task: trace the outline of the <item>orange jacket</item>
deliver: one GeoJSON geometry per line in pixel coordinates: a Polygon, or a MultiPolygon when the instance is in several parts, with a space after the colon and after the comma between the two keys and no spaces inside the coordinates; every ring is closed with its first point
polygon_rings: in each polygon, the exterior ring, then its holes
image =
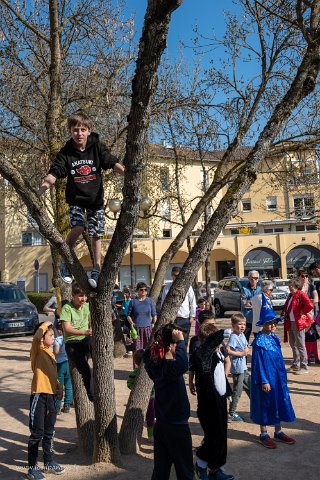
{"type": "Polygon", "coordinates": [[[58,381],[57,376],[57,370],[55,356],[49,347],[43,345],[42,340],[43,336],[48,329],[48,325],[40,325],[33,338],[30,354],[32,371],[33,371],[33,377],[31,387],[31,394],[38,393],[56,394],[58,390],[63,390],[63,388],[58,381]]]}

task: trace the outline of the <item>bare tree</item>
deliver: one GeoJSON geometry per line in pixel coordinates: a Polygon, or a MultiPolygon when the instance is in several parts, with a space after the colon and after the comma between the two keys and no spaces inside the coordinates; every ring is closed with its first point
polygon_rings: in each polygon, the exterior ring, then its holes
{"type": "Polygon", "coordinates": [[[142,178],[145,161],[145,149],[150,113],[150,102],[157,85],[157,72],[162,54],[166,46],[166,40],[172,12],[181,5],[182,0],[163,0],[156,2],[149,0],[146,13],[134,78],[132,84],[132,95],[127,134],[126,151],[124,161],[126,172],[123,193],[124,199],[119,219],[102,267],[98,288],[94,292],[90,292],[85,273],[73,250],[69,248],[51,222],[28,180],[22,176],[18,168],[2,155],[0,162],[0,174],[9,181],[21,197],[39,226],[39,230],[64,258],[78,282],[90,294],[90,309],[92,318],[93,338],[94,383],[95,399],[95,416],[94,461],[117,461],[119,456],[113,375],[113,344],[110,300],[116,275],[138,217],[142,178]]]}
{"type": "MultiPolygon", "coordinates": [[[[231,51],[232,55],[226,59],[221,72],[215,69],[212,76],[223,91],[227,99],[226,103],[214,105],[217,115],[221,115],[223,129],[220,133],[227,137],[227,147],[215,172],[213,181],[193,211],[186,224],[161,259],[150,294],[157,298],[164,273],[171,259],[192,231],[207,205],[225,185],[229,185],[226,192],[211,217],[165,299],[156,327],[173,319],[196,273],[211,251],[214,242],[221,231],[236,211],[238,203],[246,190],[253,184],[263,161],[268,154],[274,142],[278,142],[285,130],[289,128],[290,120],[299,107],[308,108],[307,98],[314,94],[320,66],[319,56],[320,38],[319,22],[320,18],[320,1],[277,2],[245,0],[239,2],[244,6],[246,16],[244,21],[231,17],[223,46],[231,51]],[[251,54],[257,58],[261,67],[259,82],[245,82],[237,77],[235,68],[241,45],[246,42],[252,32],[247,26],[255,27],[258,41],[251,49],[251,54]],[[243,157],[240,150],[243,142],[256,138],[255,144],[249,153],[243,157]],[[231,76],[226,75],[227,63],[231,63],[231,76]],[[235,92],[234,98],[230,98],[231,91],[235,92]]],[[[120,434],[121,439],[127,438],[126,444],[122,443],[123,450],[127,453],[135,451],[137,435],[141,428],[139,423],[146,405],[150,384],[144,370],[140,369],[135,385],[131,392],[120,434]]]]}

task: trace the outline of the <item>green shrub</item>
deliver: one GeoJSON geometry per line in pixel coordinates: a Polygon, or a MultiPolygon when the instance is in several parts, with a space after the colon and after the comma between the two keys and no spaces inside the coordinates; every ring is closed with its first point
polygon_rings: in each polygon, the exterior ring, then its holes
{"type": "Polygon", "coordinates": [[[50,298],[51,298],[52,294],[51,292],[38,292],[40,293],[34,292],[26,292],[27,295],[29,299],[36,307],[40,314],[43,310],[44,305],[47,303],[50,298]]]}

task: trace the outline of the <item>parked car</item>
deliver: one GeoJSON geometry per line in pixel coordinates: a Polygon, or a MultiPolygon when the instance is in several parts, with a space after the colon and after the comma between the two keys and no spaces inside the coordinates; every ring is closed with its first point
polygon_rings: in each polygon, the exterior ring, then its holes
{"type": "Polygon", "coordinates": [[[275,287],[278,291],[278,289],[285,291],[287,294],[288,296],[289,292],[289,285],[290,279],[286,279],[278,278],[273,280],[275,287]]]}
{"type": "Polygon", "coordinates": [[[37,309],[29,300],[23,290],[14,284],[1,282],[0,285],[0,336],[10,335],[33,334],[35,326],[39,323],[39,319],[37,309]]]}
{"type": "Polygon", "coordinates": [[[218,285],[214,293],[214,298],[213,305],[214,303],[215,312],[217,317],[222,317],[225,311],[241,311],[241,292],[242,286],[247,285],[249,279],[245,278],[244,279],[237,277],[226,277],[217,283],[218,285]]]}
{"type": "Polygon", "coordinates": [[[282,309],[286,301],[288,294],[284,289],[276,288],[275,288],[272,293],[270,298],[274,309],[276,310],[278,309],[282,309]]]}
{"type": "MultiPolygon", "coordinates": [[[[205,282],[198,282],[198,291],[199,297],[203,298],[207,298],[207,295],[206,286],[205,282]]],[[[210,281],[210,291],[212,302],[214,298],[214,292],[218,285],[218,282],[216,281],[210,281]]]]}

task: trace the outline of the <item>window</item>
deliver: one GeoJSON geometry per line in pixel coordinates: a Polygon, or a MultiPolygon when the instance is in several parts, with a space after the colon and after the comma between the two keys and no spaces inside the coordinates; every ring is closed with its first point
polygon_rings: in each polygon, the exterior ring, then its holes
{"type": "Polygon", "coordinates": [[[242,208],[243,212],[251,212],[251,199],[243,199],[242,202],[242,208]]]}
{"type": "Polygon", "coordinates": [[[309,216],[311,216],[315,214],[314,198],[310,195],[307,195],[303,196],[297,196],[293,198],[294,212],[296,217],[309,216]]]}
{"type": "Polygon", "coordinates": [[[281,233],[285,230],[284,229],[283,227],[275,227],[273,228],[264,228],[264,233],[267,234],[277,233],[281,233]]]}
{"type": "Polygon", "coordinates": [[[277,208],[277,197],[273,196],[270,196],[266,198],[266,206],[267,210],[276,210],[277,208]]]}
{"type": "Polygon", "coordinates": [[[160,182],[162,191],[166,191],[165,192],[169,191],[169,171],[168,167],[160,167],[160,182]]]}
{"type": "Polygon", "coordinates": [[[169,201],[166,199],[162,201],[161,213],[165,221],[170,221],[170,208],[169,201]]]}
{"type": "Polygon", "coordinates": [[[230,229],[230,231],[231,235],[235,235],[239,234],[239,229],[230,229]]]}
{"type": "Polygon", "coordinates": [[[171,229],[164,229],[163,232],[163,237],[166,238],[171,238],[172,236],[171,229]]]}
{"type": "Polygon", "coordinates": [[[36,232],[22,232],[22,245],[25,246],[45,245],[45,240],[41,235],[40,233],[36,232]]]}
{"type": "Polygon", "coordinates": [[[296,225],[296,230],[297,232],[312,231],[316,231],[317,229],[316,225],[296,225]]]}

